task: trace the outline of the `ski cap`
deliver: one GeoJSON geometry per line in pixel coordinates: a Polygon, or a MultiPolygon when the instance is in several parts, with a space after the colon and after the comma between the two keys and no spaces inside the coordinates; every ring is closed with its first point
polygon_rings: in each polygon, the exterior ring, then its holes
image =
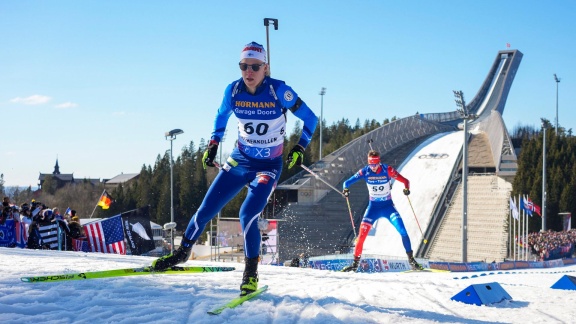
{"type": "Polygon", "coordinates": [[[240,60],[247,58],[254,58],[259,60],[265,63],[267,63],[266,55],[266,51],[262,45],[255,42],[251,42],[251,43],[245,45],[242,51],[241,50],[240,60]]]}

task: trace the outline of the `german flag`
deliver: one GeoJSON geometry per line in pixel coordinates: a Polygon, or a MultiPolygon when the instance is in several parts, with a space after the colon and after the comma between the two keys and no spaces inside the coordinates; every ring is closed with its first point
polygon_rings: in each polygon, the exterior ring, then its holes
{"type": "Polygon", "coordinates": [[[100,198],[98,203],[97,205],[101,207],[103,209],[109,209],[109,208],[111,204],[114,200],[110,194],[108,194],[106,190],[105,190],[100,198]]]}

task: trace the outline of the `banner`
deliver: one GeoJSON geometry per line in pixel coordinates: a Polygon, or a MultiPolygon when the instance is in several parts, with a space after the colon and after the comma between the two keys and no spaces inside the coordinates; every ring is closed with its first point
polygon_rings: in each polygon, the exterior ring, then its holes
{"type": "Polygon", "coordinates": [[[571,213],[567,212],[569,213],[560,213],[559,216],[560,214],[563,218],[562,220],[563,222],[563,231],[567,231],[571,230],[571,213]]]}
{"type": "Polygon", "coordinates": [[[47,247],[48,247],[52,250],[58,250],[58,224],[54,222],[46,221],[47,222],[38,223],[39,228],[39,232],[42,240],[42,244],[47,247]]]}
{"type": "Polygon", "coordinates": [[[121,214],[125,236],[132,255],[141,255],[155,249],[155,244],[153,239],[153,235],[150,222],[149,209],[149,205],[141,208],[126,212],[121,214]]]}
{"type": "Polygon", "coordinates": [[[0,223],[0,247],[13,247],[16,245],[15,234],[15,227],[14,220],[12,219],[8,219],[3,222],[5,223],[0,223]]]}
{"type": "Polygon", "coordinates": [[[126,253],[126,247],[124,241],[124,232],[122,226],[122,220],[121,215],[115,216],[87,224],[83,226],[86,234],[89,247],[91,252],[113,253],[125,255],[126,253]]]}

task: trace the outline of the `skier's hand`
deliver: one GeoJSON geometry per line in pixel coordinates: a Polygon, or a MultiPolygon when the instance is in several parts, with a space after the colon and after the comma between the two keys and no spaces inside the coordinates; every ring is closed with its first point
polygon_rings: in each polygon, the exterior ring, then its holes
{"type": "Polygon", "coordinates": [[[347,188],[345,188],[342,193],[346,198],[349,197],[349,189],[347,188]]]}
{"type": "Polygon", "coordinates": [[[298,165],[299,166],[302,164],[304,156],[304,148],[301,146],[297,144],[291,150],[288,155],[287,161],[286,161],[288,164],[288,168],[291,169],[294,165],[298,165]]]}
{"type": "Polygon", "coordinates": [[[406,196],[410,195],[410,190],[408,188],[405,188],[404,187],[403,192],[406,196]]]}
{"type": "Polygon", "coordinates": [[[214,140],[210,140],[209,144],[205,152],[204,152],[202,160],[203,164],[203,168],[206,169],[206,166],[215,167],[214,162],[217,152],[218,148],[218,144],[219,143],[214,140]]]}

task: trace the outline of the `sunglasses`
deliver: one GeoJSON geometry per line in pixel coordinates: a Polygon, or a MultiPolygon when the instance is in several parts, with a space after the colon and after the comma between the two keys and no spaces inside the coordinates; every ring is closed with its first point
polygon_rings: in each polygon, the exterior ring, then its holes
{"type": "Polygon", "coordinates": [[[374,167],[380,166],[379,165],[379,163],[375,163],[377,164],[369,164],[369,166],[373,168],[374,167]]]}
{"type": "Polygon", "coordinates": [[[266,64],[265,63],[257,64],[251,64],[243,63],[239,63],[239,66],[242,71],[245,71],[250,67],[252,71],[256,72],[259,71],[260,67],[261,67],[266,64]]]}

